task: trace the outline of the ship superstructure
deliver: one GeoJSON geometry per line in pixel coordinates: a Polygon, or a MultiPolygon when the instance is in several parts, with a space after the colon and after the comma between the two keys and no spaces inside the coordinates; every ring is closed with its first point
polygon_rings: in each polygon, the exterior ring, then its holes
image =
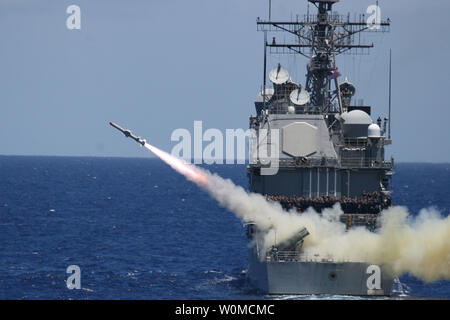
{"type": "MultiPolygon", "coordinates": [[[[389,30],[390,20],[377,21],[376,25],[368,23],[366,16],[362,15],[355,21],[350,16],[334,13],[331,8],[340,0],[308,0],[309,4],[317,8],[316,14],[307,13],[301,21],[298,16],[292,21],[276,21],[257,19],[257,30],[264,32],[264,75],[262,89],[255,102],[256,116],[250,117],[250,127],[257,135],[266,134],[266,142],[272,140],[271,133],[275,128],[279,133],[277,144],[279,159],[277,174],[264,174],[265,164],[259,161],[252,162],[247,168],[250,191],[265,195],[268,200],[278,201],[287,209],[296,208],[299,213],[313,206],[319,214],[322,210],[339,202],[344,212],[340,219],[350,228],[356,225],[363,225],[370,229],[375,229],[378,216],[383,209],[391,205],[389,183],[394,167],[393,159],[385,160],[385,146],[391,144],[390,129],[390,118],[379,118],[374,122],[371,117],[371,107],[353,100],[356,90],[355,85],[348,80],[340,81],[345,71],[338,68],[336,57],[342,53],[364,54],[374,45],[361,43],[360,34],[367,31],[385,32],[389,30]],[[279,63],[267,73],[267,57],[269,53],[301,55],[307,59],[305,80],[303,84],[292,81],[288,70],[279,63]]],[[[382,288],[374,290],[366,287],[367,269],[370,265],[364,262],[342,262],[331,259],[315,262],[301,260],[300,238],[281,249],[275,246],[271,252],[263,252],[256,246],[250,246],[249,279],[260,288],[271,293],[328,294],[347,294],[364,295],[369,294],[390,295],[392,278],[383,272],[382,288]]],[[[250,223],[248,233],[250,240],[257,230],[250,223]]]]}

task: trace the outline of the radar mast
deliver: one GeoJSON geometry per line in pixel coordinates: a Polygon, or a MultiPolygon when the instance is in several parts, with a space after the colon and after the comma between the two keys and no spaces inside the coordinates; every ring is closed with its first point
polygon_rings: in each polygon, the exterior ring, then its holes
{"type": "MultiPolygon", "coordinates": [[[[340,54],[367,54],[368,50],[373,47],[373,43],[369,44],[362,43],[360,33],[365,32],[388,32],[390,25],[390,20],[378,21],[371,23],[364,13],[353,19],[350,18],[350,14],[344,15],[332,12],[332,6],[340,0],[307,0],[317,8],[317,14],[306,13],[301,21],[298,14],[295,21],[272,21],[270,15],[267,21],[257,18],[257,30],[265,32],[265,55],[268,47],[271,54],[299,54],[309,59],[306,77],[305,89],[309,94],[312,112],[324,114],[346,112],[345,107],[342,103],[338,78],[340,74],[336,61],[336,56],[340,54]],[[275,36],[268,43],[267,38],[267,32],[288,32],[292,37],[292,42],[279,43],[275,36]]],[[[266,71],[266,56],[264,62],[266,71]]],[[[266,85],[264,80],[264,90],[266,85]]]]}

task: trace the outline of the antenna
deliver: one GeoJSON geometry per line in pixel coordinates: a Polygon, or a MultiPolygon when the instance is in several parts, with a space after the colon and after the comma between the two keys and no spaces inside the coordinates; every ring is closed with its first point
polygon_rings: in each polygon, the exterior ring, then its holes
{"type": "Polygon", "coordinates": [[[392,49],[390,49],[389,71],[389,112],[388,119],[389,117],[388,130],[388,139],[391,139],[391,101],[392,83],[392,49]]]}
{"type": "Polygon", "coordinates": [[[298,88],[300,89],[296,89],[291,92],[290,97],[291,102],[296,105],[302,106],[310,102],[310,96],[308,92],[306,90],[302,89],[298,88]]]}
{"type": "Polygon", "coordinates": [[[271,21],[271,0],[269,0],[269,21],[271,21]]]}
{"type": "Polygon", "coordinates": [[[277,85],[280,85],[285,83],[289,81],[290,77],[288,72],[286,69],[282,68],[280,63],[279,62],[277,68],[272,70],[269,74],[269,78],[271,82],[277,85]]]}
{"type": "Polygon", "coordinates": [[[263,79],[263,96],[264,108],[265,110],[266,100],[266,83],[267,65],[267,32],[264,32],[264,66],[263,70],[264,74],[263,79]]]}
{"type": "Polygon", "coordinates": [[[305,21],[309,22],[309,3],[308,1],[307,8],[307,20],[305,21]]]}
{"type": "MultiPolygon", "coordinates": [[[[277,43],[273,41],[267,45],[270,54],[299,54],[309,59],[305,87],[310,95],[311,104],[318,107],[325,113],[335,113],[336,103],[339,99],[339,81],[333,81],[337,89],[330,91],[330,80],[336,79],[329,74],[333,65],[333,57],[344,53],[365,54],[374,44],[363,44],[359,35],[363,32],[385,32],[389,30],[390,20],[377,21],[380,28],[373,30],[368,28],[366,18],[361,15],[359,20],[352,21],[347,17],[332,13],[332,6],[341,0],[308,0],[307,14],[303,21],[271,21],[271,8],[272,0],[270,0],[269,7],[270,21],[257,20],[257,30],[267,32],[285,31],[292,34],[295,41],[277,43]],[[311,4],[318,9],[317,15],[308,16],[311,4]]],[[[338,110],[342,112],[342,104],[338,110]]]]}

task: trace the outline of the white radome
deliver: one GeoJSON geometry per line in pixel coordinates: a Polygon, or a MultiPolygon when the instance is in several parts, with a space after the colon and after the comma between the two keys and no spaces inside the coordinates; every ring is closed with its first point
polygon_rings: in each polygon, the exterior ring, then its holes
{"type": "Polygon", "coordinates": [[[371,138],[377,138],[381,137],[381,128],[376,124],[371,124],[368,128],[368,137],[371,138]]]}
{"type": "Polygon", "coordinates": [[[344,121],[345,126],[346,125],[359,124],[363,124],[368,125],[372,124],[372,120],[370,116],[365,112],[360,110],[354,110],[352,111],[343,113],[341,116],[344,121]]]}
{"type": "Polygon", "coordinates": [[[295,114],[296,110],[294,106],[288,106],[288,114],[295,114]]]}

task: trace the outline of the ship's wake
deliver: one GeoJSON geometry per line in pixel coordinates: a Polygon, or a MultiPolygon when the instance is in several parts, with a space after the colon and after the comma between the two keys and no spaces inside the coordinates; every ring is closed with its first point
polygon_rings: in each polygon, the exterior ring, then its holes
{"type": "Polygon", "coordinates": [[[442,279],[450,280],[450,216],[444,218],[435,209],[423,209],[417,216],[410,216],[406,207],[392,207],[381,213],[381,225],[377,232],[371,232],[363,227],[356,227],[347,231],[345,225],[339,221],[339,216],[343,213],[338,203],[333,208],[325,209],[320,216],[311,208],[301,215],[293,211],[287,212],[277,203],[268,201],[260,194],[249,193],[243,188],[234,184],[231,180],[222,178],[205,170],[187,163],[149,144],[144,146],[154,153],[178,172],[207,192],[222,206],[233,212],[243,221],[255,223],[259,232],[254,240],[259,242],[264,249],[269,249],[275,244],[287,240],[297,233],[301,228],[306,227],[311,234],[305,238],[304,249],[305,255],[314,258],[332,257],[334,260],[366,262],[382,265],[391,270],[394,275],[409,273],[426,282],[430,282],[442,279]]]}

